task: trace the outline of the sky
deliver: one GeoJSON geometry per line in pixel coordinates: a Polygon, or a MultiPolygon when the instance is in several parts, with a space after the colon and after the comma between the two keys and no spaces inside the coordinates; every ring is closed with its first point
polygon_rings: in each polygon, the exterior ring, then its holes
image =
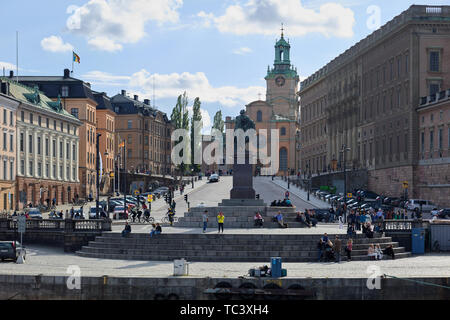
{"type": "Polygon", "coordinates": [[[273,65],[275,41],[280,38],[281,23],[291,44],[291,63],[296,67],[302,81],[359,41],[414,4],[431,5],[448,5],[448,0],[421,1],[395,0],[346,0],[337,2],[318,0],[87,0],[14,0],[0,0],[0,72],[16,68],[16,32],[19,31],[19,75],[62,75],[65,68],[72,69],[72,50],[80,56],[82,62],[74,67],[74,77],[89,82],[94,90],[113,96],[125,89],[132,96],[137,93],[140,100],[151,99],[158,109],[170,115],[179,95],[186,91],[191,105],[196,97],[200,97],[205,132],[210,126],[216,112],[221,109],[224,116],[236,116],[246,105],[264,95],[266,90],[264,78],[268,67],[273,65]]]}

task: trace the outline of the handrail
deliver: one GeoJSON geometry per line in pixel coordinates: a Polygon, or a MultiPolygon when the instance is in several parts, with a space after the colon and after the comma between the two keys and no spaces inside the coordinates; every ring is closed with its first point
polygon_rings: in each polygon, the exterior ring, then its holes
{"type": "MultiPolygon", "coordinates": [[[[62,231],[66,232],[93,231],[111,231],[111,227],[112,221],[108,219],[98,220],[91,219],[87,220],[76,220],[68,219],[64,220],[56,219],[27,219],[26,222],[26,231],[62,231]]],[[[0,230],[18,230],[18,223],[17,219],[7,218],[9,219],[0,219],[0,230]]]]}

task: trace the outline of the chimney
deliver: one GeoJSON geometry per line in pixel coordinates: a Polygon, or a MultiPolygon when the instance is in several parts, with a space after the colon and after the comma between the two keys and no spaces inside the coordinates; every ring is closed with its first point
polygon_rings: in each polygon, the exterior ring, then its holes
{"type": "Polygon", "coordinates": [[[66,79],[70,77],[70,70],[68,69],[64,69],[64,79],[66,79]]]}
{"type": "Polygon", "coordinates": [[[150,105],[150,100],[149,99],[145,99],[144,102],[145,103],[143,104],[150,105]]]}
{"type": "Polygon", "coordinates": [[[121,93],[122,96],[126,96],[126,90],[122,90],[121,93]]]}
{"type": "Polygon", "coordinates": [[[91,88],[91,84],[88,82],[85,84],[90,88],[91,88]]]}
{"type": "Polygon", "coordinates": [[[134,95],[134,100],[137,101],[138,101],[138,95],[134,95]]]}
{"type": "Polygon", "coordinates": [[[12,70],[10,70],[10,73],[9,78],[13,78],[14,76],[14,71],[12,70]]]}

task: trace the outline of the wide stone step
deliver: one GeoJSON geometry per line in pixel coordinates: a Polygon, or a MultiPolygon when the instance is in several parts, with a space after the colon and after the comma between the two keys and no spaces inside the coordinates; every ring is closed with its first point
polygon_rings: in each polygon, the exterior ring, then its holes
{"type": "MultiPolygon", "coordinates": [[[[174,258],[187,256],[200,257],[207,256],[212,258],[217,257],[238,257],[242,258],[249,257],[266,257],[268,260],[271,257],[318,257],[318,250],[304,250],[300,251],[282,250],[250,251],[244,250],[238,251],[222,250],[207,250],[179,249],[165,249],[161,248],[157,249],[150,248],[144,249],[99,248],[93,247],[83,247],[81,251],[90,253],[105,254],[117,254],[127,256],[146,256],[150,257],[159,256],[165,256],[174,257],[174,258]]],[[[364,250],[353,250],[352,254],[356,256],[368,254],[365,248],[364,250]]],[[[394,252],[401,253],[405,251],[403,247],[399,248],[394,248],[394,252]]]]}
{"type": "MultiPolygon", "coordinates": [[[[271,260],[266,257],[253,257],[249,256],[245,257],[214,257],[204,256],[200,257],[192,256],[175,257],[169,256],[155,256],[133,255],[107,254],[108,253],[100,254],[81,251],[77,252],[80,257],[92,258],[122,260],[147,261],[160,261],[171,262],[176,259],[183,258],[191,262],[259,262],[268,264],[271,260]]],[[[282,261],[286,263],[293,262],[317,262],[317,256],[313,257],[306,257],[302,258],[294,257],[284,257],[282,261]]],[[[352,255],[352,261],[370,261],[371,259],[365,255],[355,256],[357,255],[352,255]]],[[[396,259],[406,258],[411,256],[411,252],[404,252],[396,254],[396,259]]],[[[385,256],[384,255],[383,259],[388,260],[392,258],[385,256]]],[[[346,261],[346,257],[342,256],[342,261],[346,261]]]]}
{"type": "MultiPolygon", "coordinates": [[[[163,249],[172,250],[176,249],[191,250],[222,250],[225,248],[230,251],[272,251],[281,250],[286,251],[313,250],[317,250],[316,244],[306,243],[291,245],[293,244],[284,244],[280,245],[268,244],[248,244],[242,245],[234,244],[230,245],[216,244],[196,244],[186,243],[182,244],[164,243],[157,243],[153,242],[147,243],[136,243],[132,244],[128,243],[114,243],[90,241],[88,247],[108,249],[125,249],[142,250],[149,249],[156,250],[163,249]]],[[[368,249],[369,244],[353,244],[353,250],[364,250],[368,249]]],[[[398,246],[398,242],[387,242],[381,243],[380,241],[380,247],[383,249],[389,245],[398,246]]]]}

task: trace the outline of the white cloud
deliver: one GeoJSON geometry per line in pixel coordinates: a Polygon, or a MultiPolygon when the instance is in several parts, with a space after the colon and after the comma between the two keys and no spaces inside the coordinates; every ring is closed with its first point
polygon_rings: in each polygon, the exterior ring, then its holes
{"type": "Polygon", "coordinates": [[[244,55],[248,54],[252,52],[252,49],[251,49],[247,47],[241,47],[241,48],[234,50],[233,53],[239,55],[244,55]]]}
{"type": "Polygon", "coordinates": [[[81,6],[72,5],[67,8],[67,13],[71,15],[67,20],[66,25],[67,29],[72,33],[84,36],[88,39],[89,44],[98,50],[113,51],[121,50],[123,44],[139,42],[146,35],[145,28],[145,24],[150,21],[154,21],[160,24],[178,22],[179,16],[177,9],[182,6],[183,0],[114,0],[91,0],[81,6]]]}
{"type": "Polygon", "coordinates": [[[41,46],[45,51],[56,52],[69,52],[73,50],[73,46],[69,43],[64,43],[64,42],[62,38],[58,36],[52,35],[52,36],[45,38],[41,40],[41,46]]]}
{"type": "Polygon", "coordinates": [[[200,97],[202,102],[217,103],[218,105],[232,108],[237,107],[242,107],[258,98],[258,94],[263,94],[267,91],[265,87],[255,86],[240,88],[233,86],[227,86],[215,87],[211,85],[206,75],[202,72],[192,73],[152,74],[144,69],[130,76],[112,75],[112,74],[99,71],[92,71],[83,75],[82,78],[94,85],[98,85],[115,87],[120,86],[127,88],[140,96],[153,97],[153,82],[155,85],[155,99],[176,98],[186,90],[190,98],[200,97]]]}
{"type": "Polygon", "coordinates": [[[248,0],[245,5],[236,4],[228,6],[225,12],[221,17],[210,13],[201,12],[197,15],[205,20],[204,26],[213,25],[222,33],[230,33],[238,35],[260,34],[265,35],[280,35],[280,23],[285,23],[286,34],[290,36],[301,36],[311,33],[320,33],[328,37],[332,36],[346,38],[353,36],[353,27],[355,23],[354,12],[338,3],[330,2],[321,5],[318,10],[310,9],[303,6],[300,0],[248,0]]]}
{"type": "Polygon", "coordinates": [[[11,70],[15,71],[16,69],[16,65],[11,63],[5,62],[0,61],[0,68],[2,71],[4,67],[5,70],[11,70]]]}
{"type": "Polygon", "coordinates": [[[215,87],[211,85],[207,77],[203,72],[191,73],[186,72],[182,73],[162,74],[151,74],[144,69],[132,75],[130,83],[130,87],[138,88],[149,95],[153,92],[153,80],[156,87],[156,98],[177,98],[182,92],[187,91],[189,97],[200,97],[201,101],[206,102],[217,102],[220,106],[230,107],[243,106],[256,99],[258,94],[267,91],[264,87],[253,86],[245,88],[241,88],[230,86],[215,87]]]}
{"type": "Polygon", "coordinates": [[[88,43],[94,48],[98,50],[111,52],[118,51],[123,49],[123,47],[121,44],[117,43],[110,39],[105,37],[97,37],[92,39],[88,40],[88,43]]]}

